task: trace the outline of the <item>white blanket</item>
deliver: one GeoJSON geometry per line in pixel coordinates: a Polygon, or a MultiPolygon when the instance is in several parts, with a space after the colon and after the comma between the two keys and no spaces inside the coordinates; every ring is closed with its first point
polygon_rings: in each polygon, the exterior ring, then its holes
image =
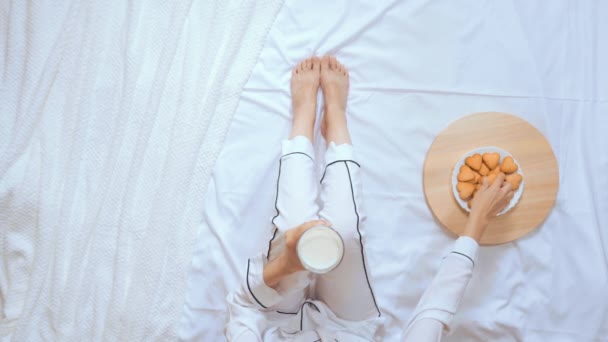
{"type": "Polygon", "coordinates": [[[200,236],[195,252],[181,334],[182,338],[203,341],[220,341],[225,317],[225,295],[242,281],[247,259],[268,245],[281,138],[287,137],[290,123],[289,71],[298,61],[313,54],[335,53],[351,71],[351,92],[348,105],[349,124],[362,164],[364,197],[368,212],[367,245],[377,300],[387,320],[384,341],[396,341],[422,293],[431,280],[453,239],[433,219],[422,193],[422,169],[426,151],[436,135],[453,120],[473,112],[500,111],[516,114],[537,127],[549,140],[559,161],[560,187],[555,207],[540,229],[513,243],[482,248],[473,278],[448,341],[606,341],[608,333],[608,153],[608,20],[608,3],[601,1],[447,1],[286,1],[270,33],[260,59],[244,91],[210,184],[200,236]]]}
{"type": "Polygon", "coordinates": [[[19,341],[142,341],[175,339],[197,225],[202,219],[203,199],[211,171],[239,99],[239,95],[257,59],[269,29],[280,7],[280,0],[84,1],[2,1],[0,8],[0,339],[19,341]]]}

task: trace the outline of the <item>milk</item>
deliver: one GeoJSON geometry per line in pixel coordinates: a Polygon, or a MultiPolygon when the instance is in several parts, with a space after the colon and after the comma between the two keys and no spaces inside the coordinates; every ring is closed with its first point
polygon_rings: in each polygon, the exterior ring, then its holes
{"type": "Polygon", "coordinates": [[[338,233],[334,230],[325,226],[316,226],[307,230],[299,239],[297,247],[297,252],[303,266],[310,271],[316,273],[327,273],[336,267],[341,261],[344,251],[343,241],[338,233]]]}

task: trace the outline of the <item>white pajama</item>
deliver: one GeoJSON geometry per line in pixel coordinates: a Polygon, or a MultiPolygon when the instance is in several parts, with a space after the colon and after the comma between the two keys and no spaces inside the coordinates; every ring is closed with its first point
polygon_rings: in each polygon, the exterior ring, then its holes
{"type": "Polygon", "coordinates": [[[457,310],[472,274],[475,261],[477,257],[478,243],[470,237],[460,237],[455,243],[451,253],[445,257],[435,277],[421,298],[408,325],[405,330],[403,340],[409,342],[440,342],[444,330],[449,330],[451,321],[457,310]]]}
{"type": "MultiPolygon", "coordinates": [[[[353,148],[350,144],[337,145],[331,142],[325,156],[325,170],[320,182],[315,176],[315,165],[313,147],[307,138],[299,136],[283,142],[277,180],[276,215],[272,220],[273,226],[269,243],[261,254],[248,260],[242,287],[228,295],[228,321],[226,327],[226,336],[229,341],[307,341],[311,342],[330,341],[373,341],[382,323],[382,317],[373,293],[368,264],[365,259],[364,238],[365,217],[361,197],[360,166],[355,157],[353,148]],[[278,256],[284,247],[284,232],[305,222],[320,218],[329,221],[334,229],[339,232],[345,242],[345,254],[339,266],[327,274],[317,275],[304,271],[285,277],[275,289],[266,286],[263,280],[263,266],[278,256]],[[319,189],[321,206],[317,203],[319,189]]],[[[404,338],[413,341],[439,341],[444,325],[448,326],[470,277],[477,246],[473,240],[460,238],[456,243],[455,252],[447,256],[437,276],[421,300],[404,338]],[[436,333],[439,338],[420,340],[420,332],[432,337],[436,333]]]]}

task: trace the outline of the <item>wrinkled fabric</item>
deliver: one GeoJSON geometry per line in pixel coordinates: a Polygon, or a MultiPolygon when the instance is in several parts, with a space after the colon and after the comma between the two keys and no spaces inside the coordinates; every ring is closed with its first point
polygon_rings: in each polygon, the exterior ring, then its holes
{"type": "Polygon", "coordinates": [[[188,271],[210,174],[237,105],[241,91],[254,66],[269,29],[281,4],[280,0],[249,1],[199,0],[165,1],[2,1],[0,8],[0,341],[127,341],[176,340],[188,271]]]}

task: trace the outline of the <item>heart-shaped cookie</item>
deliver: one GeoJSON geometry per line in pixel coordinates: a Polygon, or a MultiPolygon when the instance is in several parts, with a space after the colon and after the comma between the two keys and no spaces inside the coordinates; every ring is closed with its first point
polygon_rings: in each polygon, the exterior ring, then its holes
{"type": "Polygon", "coordinates": [[[464,182],[458,182],[457,186],[456,187],[460,197],[462,200],[466,200],[470,198],[472,195],[475,189],[475,185],[470,183],[464,182]]]}
{"type": "Polygon", "coordinates": [[[465,159],[465,164],[467,165],[474,170],[480,170],[482,163],[482,156],[478,153],[475,154],[465,159]]]}
{"type": "Polygon", "coordinates": [[[509,174],[517,171],[518,167],[511,156],[508,156],[504,158],[502,163],[500,167],[501,171],[507,174],[509,174]]]}
{"type": "Polygon", "coordinates": [[[495,173],[491,173],[486,177],[488,181],[489,186],[490,185],[491,185],[497,177],[499,175],[495,173]]]}
{"type": "Polygon", "coordinates": [[[478,173],[476,171],[472,171],[474,175],[474,178],[466,182],[468,182],[474,184],[476,184],[480,182],[482,178],[482,176],[478,173]]]}
{"type": "Polygon", "coordinates": [[[475,178],[474,182],[475,184],[479,183],[482,179],[482,177],[479,173],[475,172],[474,171],[475,178]]]}
{"type": "Polygon", "coordinates": [[[464,182],[471,181],[475,179],[475,174],[471,168],[465,165],[460,166],[460,171],[457,177],[458,181],[464,182]]]}
{"type": "Polygon", "coordinates": [[[482,159],[489,169],[492,170],[496,168],[499,164],[500,160],[500,154],[496,152],[492,153],[485,153],[482,155],[482,159]]]}
{"type": "Polygon", "coordinates": [[[482,176],[487,176],[490,171],[490,170],[486,165],[485,163],[482,163],[481,167],[478,172],[482,176]]]}
{"type": "Polygon", "coordinates": [[[524,177],[520,174],[510,174],[505,177],[505,181],[510,183],[513,191],[519,190],[518,189],[519,187],[523,178],[524,177]]]}

